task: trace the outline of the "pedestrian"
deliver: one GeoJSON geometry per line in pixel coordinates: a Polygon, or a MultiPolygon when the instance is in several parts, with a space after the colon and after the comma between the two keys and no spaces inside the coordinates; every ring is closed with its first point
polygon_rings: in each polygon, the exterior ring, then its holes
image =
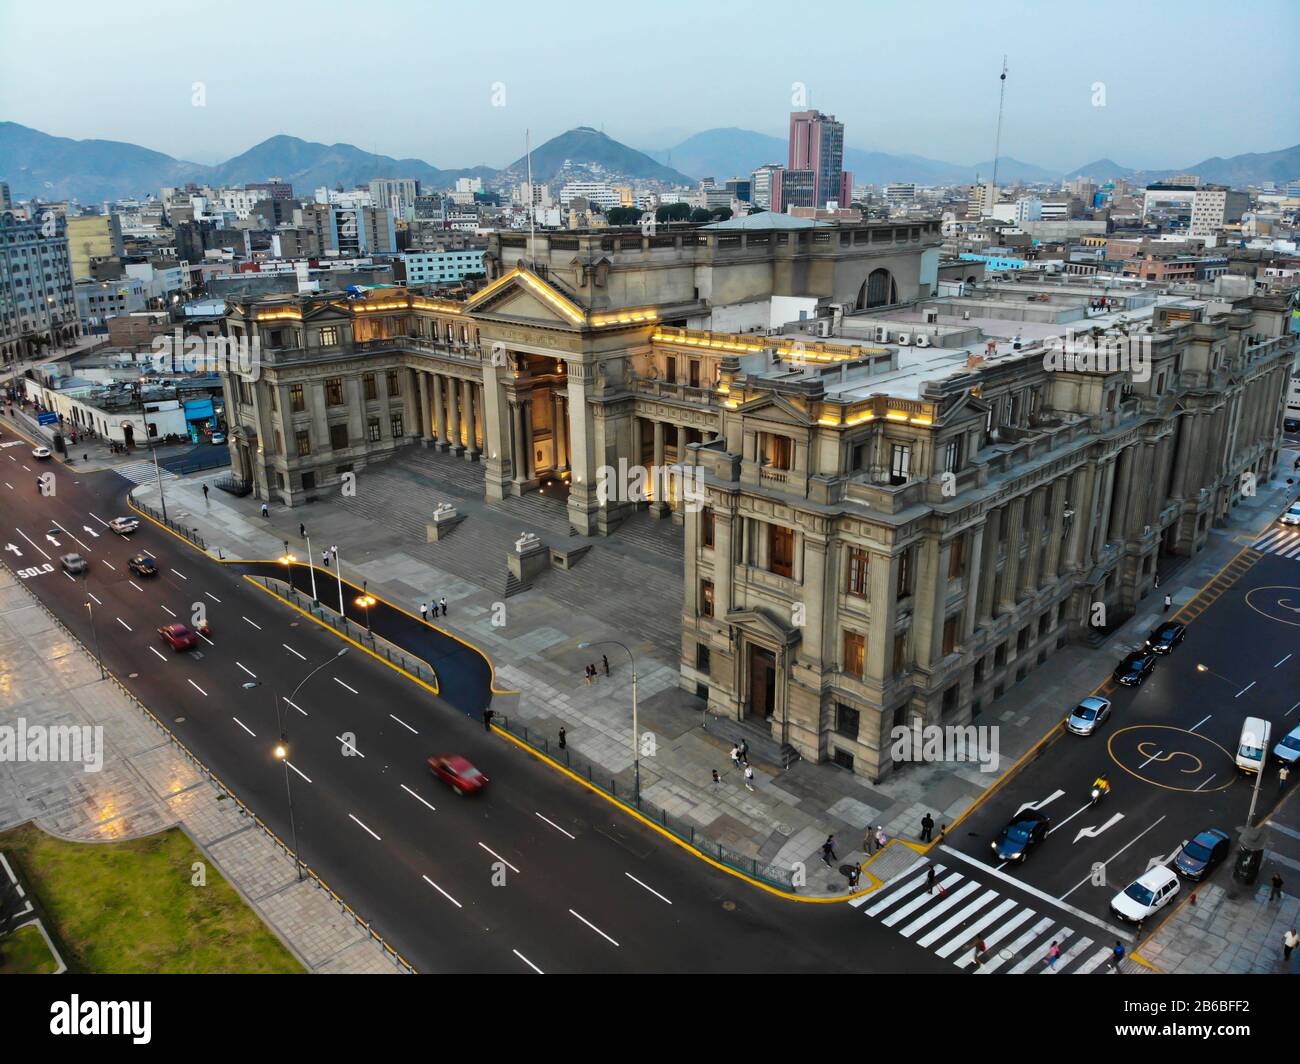
{"type": "Polygon", "coordinates": [[[306,538],[305,524],[300,522],[299,530],[299,534],[300,538],[306,538]]]}
{"type": "Polygon", "coordinates": [[[928,812],[923,818],[921,822],[921,830],[920,839],[923,843],[931,841],[934,822],[932,817],[928,812]]]}
{"type": "Polygon", "coordinates": [[[1171,597],[1167,592],[1164,597],[1164,611],[1167,612],[1170,607],[1172,603],[1171,597]]]}
{"type": "Polygon", "coordinates": [[[864,835],[863,849],[869,855],[873,855],[875,851],[875,835],[873,830],[869,824],[864,835]]]}
{"type": "Polygon", "coordinates": [[[1120,940],[1116,940],[1109,963],[1110,970],[1115,973],[1119,973],[1121,964],[1125,955],[1125,948],[1120,940]]]}
{"type": "Polygon", "coordinates": [[[1050,945],[1047,955],[1044,959],[1049,968],[1054,969],[1061,955],[1061,950],[1057,941],[1053,940],[1050,945]]]}
{"type": "Polygon", "coordinates": [[[715,768],[712,772],[712,782],[716,789],[716,787],[720,786],[721,782],[720,776],[717,770],[715,768]]]}
{"type": "Polygon", "coordinates": [[[851,890],[856,889],[860,880],[861,869],[861,865],[850,865],[848,873],[848,885],[851,890]]]}
{"type": "Polygon", "coordinates": [[[269,507],[267,503],[263,502],[261,505],[261,517],[269,519],[269,507]]]}
{"type": "Polygon", "coordinates": [[[739,768],[741,764],[739,746],[733,745],[730,754],[733,765],[737,768],[739,768]]]}
{"type": "Polygon", "coordinates": [[[1284,791],[1289,778],[1289,766],[1283,763],[1279,768],[1278,775],[1278,786],[1279,792],[1284,791]]]}
{"type": "Polygon", "coordinates": [[[1292,952],[1297,945],[1300,944],[1300,935],[1294,927],[1283,935],[1284,962],[1290,961],[1292,952]]]}
{"type": "Polygon", "coordinates": [[[1160,582],[1159,573],[1154,574],[1154,588],[1159,590],[1160,582]]]}
{"type": "Polygon", "coordinates": [[[444,618],[447,614],[447,601],[445,596],[440,598],[439,604],[441,609],[441,613],[444,618]]]}
{"type": "Polygon", "coordinates": [[[592,680],[592,668],[589,663],[584,669],[584,675],[586,684],[591,686],[592,680]]]}
{"type": "Polygon", "coordinates": [[[739,744],[739,752],[741,761],[748,765],[748,760],[747,756],[748,750],[747,740],[742,738],[739,744]]]}
{"type": "Polygon", "coordinates": [[[926,890],[928,895],[933,893],[934,887],[937,876],[936,868],[932,863],[928,868],[926,879],[926,890]]]}
{"type": "Polygon", "coordinates": [[[755,775],[752,766],[746,764],[744,771],[745,787],[752,792],[754,789],[753,783],[755,775]]]}
{"type": "Polygon", "coordinates": [[[877,849],[883,849],[887,843],[887,836],[882,826],[877,825],[876,840],[877,849]]]}
{"type": "Polygon", "coordinates": [[[986,946],[984,940],[977,936],[971,943],[972,952],[973,972],[978,971],[982,963],[983,956],[986,951],[986,946]]]}
{"type": "Polygon", "coordinates": [[[836,857],[834,846],[834,837],[832,833],[821,846],[823,860],[829,868],[836,857]]]}
{"type": "Polygon", "coordinates": [[[324,567],[330,568],[330,555],[328,549],[322,551],[322,559],[324,567]]]}
{"type": "Polygon", "coordinates": [[[607,677],[610,675],[610,668],[607,655],[602,654],[602,661],[604,673],[607,677]]]}
{"type": "MultiPolygon", "coordinates": [[[[209,493],[209,488],[207,484],[203,484],[202,487],[202,492],[206,503],[208,501],[209,493]]],[[[87,457],[83,455],[83,458],[87,457]]]]}
{"type": "Polygon", "coordinates": [[[559,746],[561,750],[566,749],[567,743],[567,736],[566,729],[561,725],[558,736],[559,746]]]}
{"type": "Polygon", "coordinates": [[[427,621],[428,609],[428,605],[422,601],[419,607],[422,621],[427,621]]]}
{"type": "Polygon", "coordinates": [[[1271,880],[1271,891],[1268,901],[1281,899],[1282,895],[1282,890],[1284,882],[1282,877],[1278,873],[1274,873],[1271,880]]]}
{"type": "Polygon", "coordinates": [[[492,728],[492,721],[495,714],[493,710],[488,708],[483,711],[483,716],[485,731],[491,732],[492,728]]]}

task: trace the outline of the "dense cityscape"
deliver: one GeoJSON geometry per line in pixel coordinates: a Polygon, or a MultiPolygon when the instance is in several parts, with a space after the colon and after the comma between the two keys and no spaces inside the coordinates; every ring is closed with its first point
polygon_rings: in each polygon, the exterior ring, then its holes
{"type": "MultiPolygon", "coordinates": [[[[253,112],[240,109],[200,163],[47,116],[4,75],[0,161],[0,973],[73,975],[764,973],[899,975],[1186,975],[1193,981],[1093,984],[1081,992],[1090,1037],[1234,1039],[1264,1031],[1263,990],[1215,977],[1300,972],[1300,807],[1292,796],[1300,744],[1300,154],[1284,99],[1232,99],[1263,125],[1230,138],[1231,121],[1180,140],[1180,114],[1148,109],[1139,129],[1079,124],[1080,167],[1039,166],[1030,100],[1051,95],[1046,76],[985,26],[962,62],[963,111],[939,120],[977,135],[989,161],[968,166],[884,149],[856,95],[782,77],[750,131],[732,124],[726,87],[697,83],[694,121],[726,123],[654,146],[650,129],[514,119],[486,60],[480,96],[510,124],[503,166],[476,165],[475,114],[407,104],[410,127],[435,123],[440,168],[386,124],[393,156],[345,142],[381,98],[333,99],[329,118],[280,103],[279,133],[226,158],[253,112]],[[307,115],[336,126],[327,145],[291,135],[307,115]]],[[[164,1044],[184,1000],[169,981],[77,983],[77,995],[26,979],[35,1032],[164,1044]]],[[[221,92],[197,76],[184,86],[196,113],[217,105],[221,92]]],[[[1098,75],[1079,94],[1096,111],[1122,92],[1098,75]]],[[[1296,13],[1259,3],[1282,40],[1296,13]]]]}

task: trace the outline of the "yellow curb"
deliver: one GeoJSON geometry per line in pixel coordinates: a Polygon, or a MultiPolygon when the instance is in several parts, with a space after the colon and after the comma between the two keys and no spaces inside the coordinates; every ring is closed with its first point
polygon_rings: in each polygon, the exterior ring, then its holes
{"type": "Polygon", "coordinates": [[[1135,952],[1129,954],[1130,958],[1137,963],[1146,968],[1154,974],[1167,974],[1154,964],[1139,956],[1135,952]]]}
{"type": "Polygon", "coordinates": [[[439,695],[440,691],[436,682],[432,685],[386,659],[362,644],[352,639],[274,591],[258,583],[251,574],[243,574],[242,578],[252,585],[328,631],[382,663],[435,695],[439,695]]]}

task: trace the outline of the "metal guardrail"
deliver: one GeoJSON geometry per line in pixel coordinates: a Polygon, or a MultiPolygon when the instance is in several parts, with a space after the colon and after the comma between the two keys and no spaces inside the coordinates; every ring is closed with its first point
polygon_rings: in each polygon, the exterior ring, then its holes
{"type": "Polygon", "coordinates": [[[560,748],[558,742],[538,731],[499,713],[493,713],[493,722],[532,748],[548,756],[605,793],[616,802],[650,820],[702,855],[748,876],[784,891],[793,891],[794,869],[748,857],[704,836],[693,824],[672,815],[641,796],[638,802],[631,788],[618,782],[605,768],[595,765],[568,746],[560,748]]]}
{"type": "Polygon", "coordinates": [[[152,519],[168,528],[184,539],[192,543],[200,549],[206,552],[206,543],[197,530],[181,524],[169,518],[164,517],[160,511],[133,497],[130,501],[133,507],[145,513],[152,519]]]}
{"type": "Polygon", "coordinates": [[[219,448],[212,454],[211,458],[190,459],[173,463],[163,463],[163,467],[176,474],[181,475],[219,467],[227,467],[231,465],[231,459],[228,449],[219,448]]]}

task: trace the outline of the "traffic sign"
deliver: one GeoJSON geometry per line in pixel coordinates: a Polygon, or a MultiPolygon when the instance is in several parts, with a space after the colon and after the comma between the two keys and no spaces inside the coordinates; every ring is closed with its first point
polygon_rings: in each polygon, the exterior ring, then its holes
{"type": "Polygon", "coordinates": [[[38,414],[38,423],[43,426],[53,424],[57,424],[59,421],[58,413],[50,412],[38,414]]]}

